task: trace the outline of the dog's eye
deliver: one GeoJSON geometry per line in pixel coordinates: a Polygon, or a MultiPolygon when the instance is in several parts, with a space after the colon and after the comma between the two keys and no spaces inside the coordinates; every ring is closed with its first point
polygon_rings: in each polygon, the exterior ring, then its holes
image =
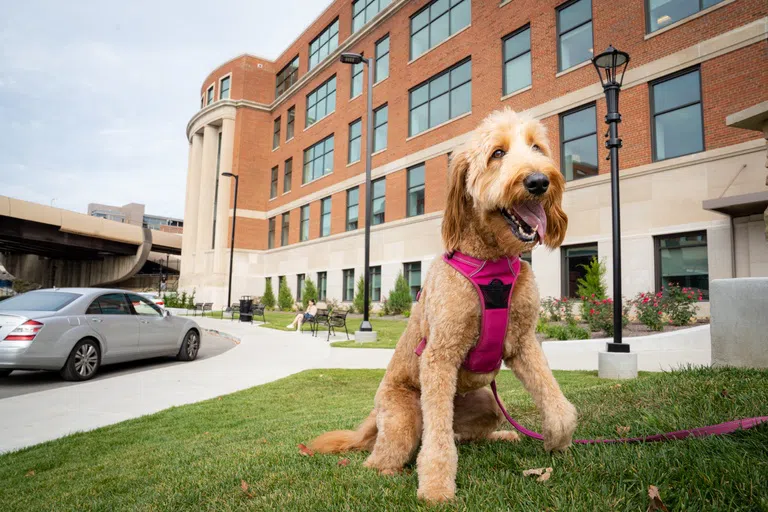
{"type": "Polygon", "coordinates": [[[492,158],[497,159],[499,159],[503,157],[506,153],[505,151],[501,149],[498,149],[494,151],[492,155],[492,158]]]}
{"type": "Polygon", "coordinates": [[[542,150],[539,145],[535,144],[533,144],[532,147],[533,150],[541,153],[542,151],[542,150]]]}

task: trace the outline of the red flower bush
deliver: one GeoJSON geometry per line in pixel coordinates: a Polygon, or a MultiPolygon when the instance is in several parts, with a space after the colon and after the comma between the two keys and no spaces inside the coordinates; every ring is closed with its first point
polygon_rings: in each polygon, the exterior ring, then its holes
{"type": "Polygon", "coordinates": [[[662,331],[664,322],[663,319],[664,303],[659,294],[653,295],[649,293],[639,293],[630,303],[635,307],[638,321],[645,325],[650,329],[656,331],[662,331]]]}
{"type": "MultiPolygon", "coordinates": [[[[584,302],[582,311],[587,311],[586,308],[589,307],[588,313],[582,315],[592,332],[602,331],[608,336],[613,336],[613,299],[600,299],[582,297],[584,302]]],[[[629,323],[628,315],[630,304],[625,304],[622,308],[622,327],[624,327],[629,323]]]]}

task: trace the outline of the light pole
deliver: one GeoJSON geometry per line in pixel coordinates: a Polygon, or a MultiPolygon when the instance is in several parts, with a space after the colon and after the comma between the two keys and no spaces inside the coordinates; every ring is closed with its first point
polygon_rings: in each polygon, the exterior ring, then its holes
{"type": "Polygon", "coordinates": [[[622,146],[622,141],[618,135],[618,125],[621,121],[619,110],[619,95],[624,75],[630,59],[629,55],[610,46],[606,50],[593,58],[592,62],[598,74],[605,94],[607,110],[605,121],[609,128],[605,145],[609,150],[609,157],[611,168],[612,232],[613,260],[613,341],[606,344],[606,353],[599,353],[599,376],[618,378],[631,378],[637,376],[637,354],[630,354],[630,345],[622,342],[622,331],[621,244],[620,211],[619,150],[622,146]]]}
{"type": "Polygon", "coordinates": [[[235,232],[237,208],[237,202],[239,182],[239,176],[229,172],[225,172],[220,175],[227,177],[235,178],[234,202],[233,209],[232,232],[231,232],[230,255],[229,276],[228,287],[228,291],[227,310],[231,310],[231,296],[232,286],[233,264],[233,260],[235,236],[235,232]]]}
{"type": "MultiPolygon", "coordinates": [[[[367,98],[366,121],[366,151],[365,212],[364,284],[364,297],[363,320],[360,327],[360,332],[367,333],[372,333],[373,329],[369,319],[370,291],[370,231],[372,214],[371,209],[372,205],[371,162],[373,134],[373,110],[372,106],[373,72],[373,59],[367,59],[361,54],[346,52],[341,54],[340,59],[342,63],[353,65],[363,63],[367,66],[367,98]]],[[[359,336],[356,332],[356,341],[369,340],[375,340],[375,334],[359,336]]]]}

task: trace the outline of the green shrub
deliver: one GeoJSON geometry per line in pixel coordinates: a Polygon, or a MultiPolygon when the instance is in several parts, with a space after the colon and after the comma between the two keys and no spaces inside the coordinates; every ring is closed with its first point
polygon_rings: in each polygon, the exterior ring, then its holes
{"type": "Polygon", "coordinates": [[[302,292],[302,303],[305,311],[308,308],[310,300],[314,300],[316,304],[318,298],[318,294],[317,289],[314,283],[311,279],[306,279],[304,282],[304,286],[302,292]]]}
{"type": "Polygon", "coordinates": [[[188,301],[186,305],[187,310],[188,309],[194,309],[195,305],[195,301],[196,289],[194,289],[194,287],[192,292],[188,297],[188,301]]]}
{"type": "Polygon", "coordinates": [[[560,312],[559,303],[558,299],[552,297],[547,297],[541,300],[542,316],[548,321],[560,321],[560,312]]]}
{"type": "Polygon", "coordinates": [[[288,286],[285,278],[281,279],[279,284],[278,299],[278,305],[282,311],[293,311],[294,302],[292,294],[290,289],[288,286]]]}
{"type": "Polygon", "coordinates": [[[267,278],[266,283],[266,288],[264,294],[262,298],[262,304],[267,308],[271,310],[275,307],[276,302],[272,286],[272,280],[267,278]]]}
{"type": "Polygon", "coordinates": [[[558,324],[549,324],[545,323],[542,327],[542,332],[549,338],[560,340],[572,340],[589,339],[591,335],[583,328],[573,324],[562,325],[558,324]]]}
{"type": "Polygon", "coordinates": [[[390,292],[387,304],[388,310],[393,314],[405,314],[405,312],[410,312],[412,304],[412,299],[409,286],[401,271],[397,277],[394,290],[390,292]]]}
{"type": "Polygon", "coordinates": [[[663,330],[664,319],[663,314],[665,309],[665,305],[662,299],[662,292],[655,294],[649,293],[639,293],[631,303],[636,308],[638,322],[639,321],[653,331],[659,331],[663,330]]]}
{"type": "Polygon", "coordinates": [[[183,291],[179,300],[179,307],[184,308],[188,307],[187,306],[187,295],[186,291],[183,291]]]}
{"type": "Polygon", "coordinates": [[[607,294],[607,287],[605,281],[606,268],[605,263],[600,261],[597,257],[593,257],[589,264],[578,265],[586,270],[586,272],[583,278],[577,279],[577,294],[584,300],[591,299],[602,300],[606,298],[607,294]]]}
{"type": "Polygon", "coordinates": [[[546,332],[546,328],[548,324],[547,320],[542,316],[541,315],[538,319],[536,328],[536,332],[539,333],[544,333],[546,332]]]}
{"type": "Polygon", "coordinates": [[[667,292],[663,296],[663,303],[671,325],[680,326],[688,325],[696,315],[697,307],[696,301],[702,301],[702,294],[700,290],[684,287],[682,288],[678,285],[670,282],[665,290],[667,292]]]}
{"type": "MultiPolygon", "coordinates": [[[[600,300],[590,299],[585,301],[582,306],[583,310],[583,316],[592,332],[603,331],[608,337],[613,336],[613,300],[609,298],[600,300]]],[[[622,305],[622,327],[626,327],[629,322],[628,314],[630,305],[622,305]]]]}
{"type": "MultiPolygon", "coordinates": [[[[362,314],[364,310],[364,302],[365,284],[362,276],[358,279],[356,293],[353,300],[353,304],[354,310],[362,314]]],[[[369,304],[369,316],[370,314],[370,302],[369,304]]]]}
{"type": "Polygon", "coordinates": [[[589,331],[577,325],[573,324],[567,326],[568,334],[568,339],[577,340],[586,339],[590,339],[591,336],[589,331]]]}

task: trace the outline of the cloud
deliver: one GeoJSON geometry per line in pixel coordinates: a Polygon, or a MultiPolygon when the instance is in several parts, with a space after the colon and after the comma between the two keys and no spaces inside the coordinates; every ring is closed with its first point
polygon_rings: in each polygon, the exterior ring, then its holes
{"type": "Polygon", "coordinates": [[[276,58],[330,2],[313,0],[296,0],[277,4],[263,0],[236,0],[221,4],[191,0],[111,2],[88,0],[69,2],[32,0],[5,5],[0,20],[0,119],[0,194],[47,204],[55,197],[55,205],[84,213],[89,202],[122,204],[135,202],[147,204],[147,213],[183,217],[188,148],[185,126],[198,107],[200,82],[220,63],[245,52],[276,58]]]}

